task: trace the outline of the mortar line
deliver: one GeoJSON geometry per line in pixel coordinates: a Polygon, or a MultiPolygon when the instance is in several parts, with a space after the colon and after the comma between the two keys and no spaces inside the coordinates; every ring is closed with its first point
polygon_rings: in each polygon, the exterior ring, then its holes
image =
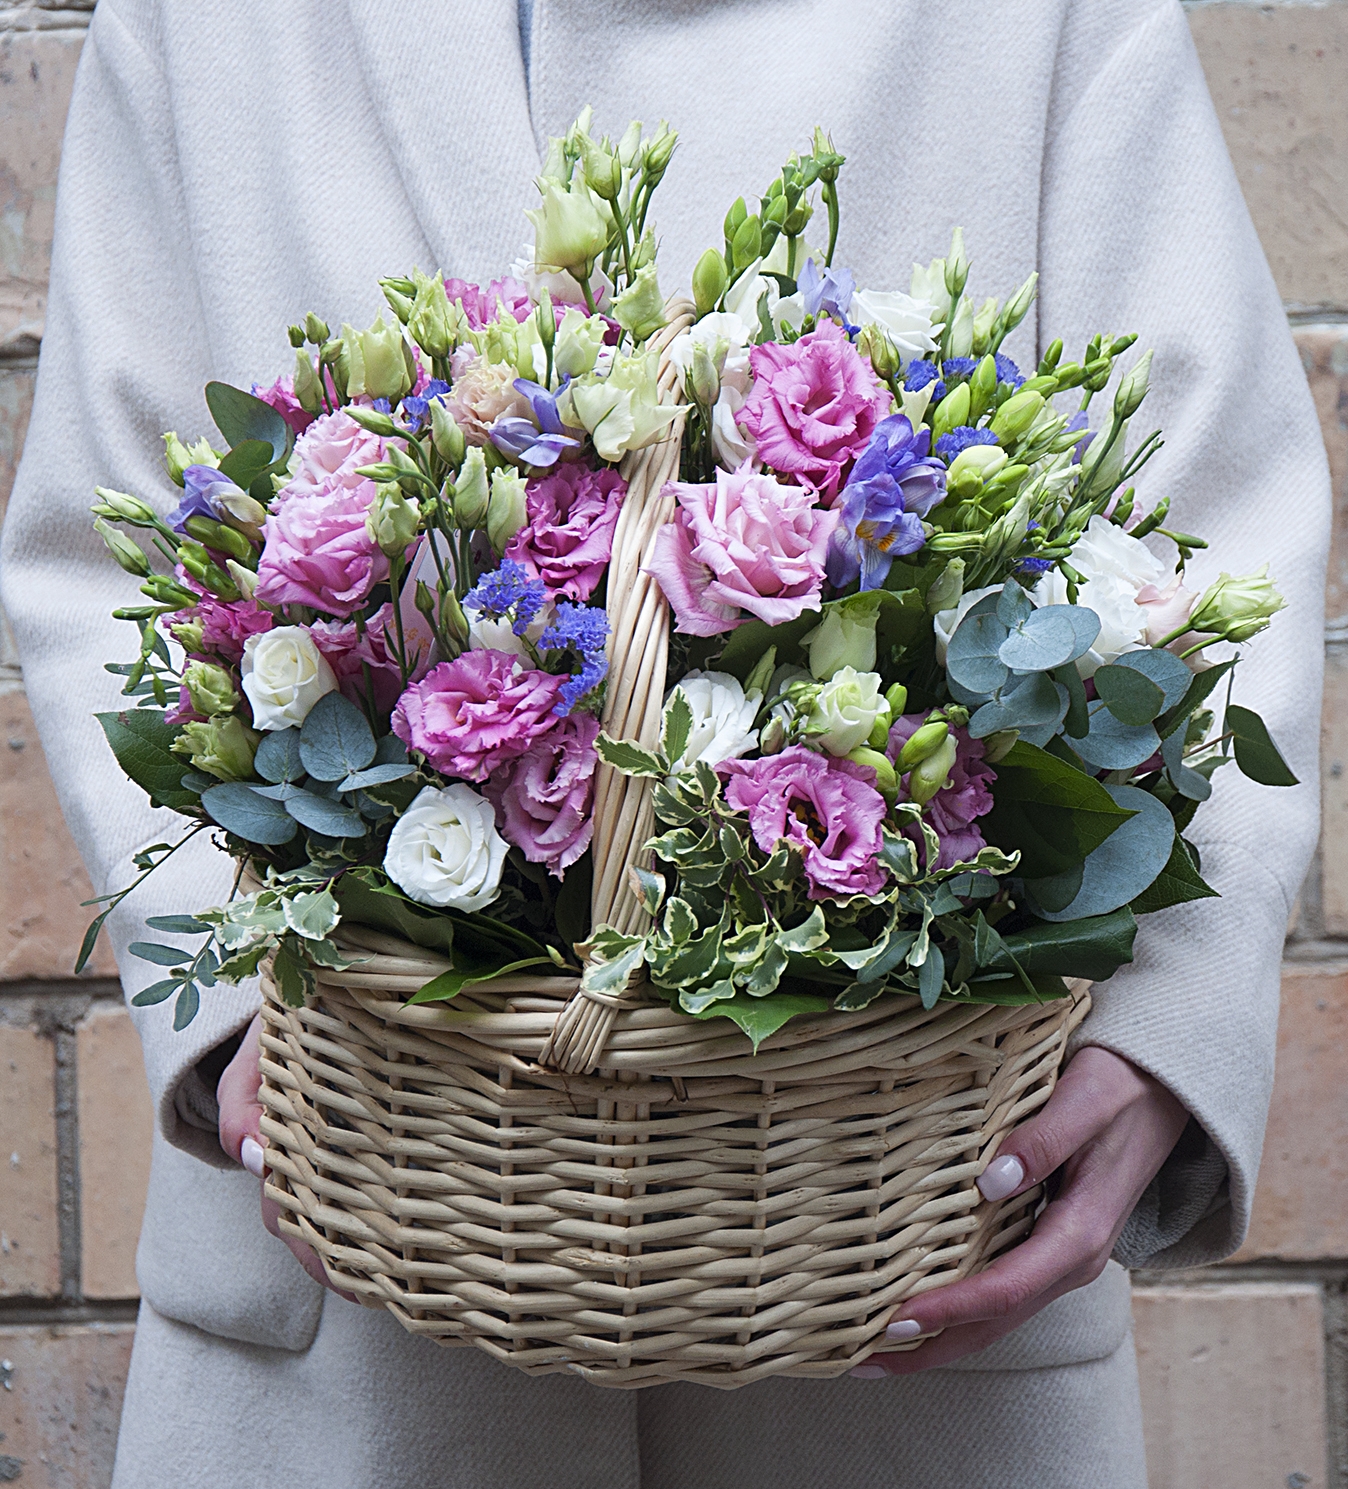
{"type": "Polygon", "coordinates": [[[77,1043],[73,1027],[63,1019],[53,1030],[54,1047],[55,1118],[58,1165],[58,1229],[62,1300],[75,1303],[81,1298],[82,1276],[77,1087],[77,1043]]]}

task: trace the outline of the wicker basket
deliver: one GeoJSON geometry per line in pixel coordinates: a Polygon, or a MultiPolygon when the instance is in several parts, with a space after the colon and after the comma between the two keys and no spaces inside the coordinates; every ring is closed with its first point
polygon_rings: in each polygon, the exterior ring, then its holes
{"type": "MultiPolygon", "coordinates": [[[[975,1182],[1008,1130],[1049,1098],[1070,1033],[1090,1007],[1084,982],[1068,998],[1021,1008],[943,1003],[928,1012],[914,998],[884,997],[863,1011],[794,1018],[753,1053],[747,1038],[721,1020],[692,1021],[634,988],[619,996],[580,995],[576,977],[512,977],[474,986],[449,1004],[408,1006],[403,1000],[450,965],[444,957],[376,931],[343,924],[336,937],[360,962],[347,973],[323,973],[308,1007],[288,1008],[264,976],[262,1083],[269,1194],[282,1207],[281,1227],[317,1250],[334,1282],[441,1344],[472,1344],[533,1374],[571,1369],[598,1383],[629,1388],[685,1379],[730,1389],[773,1375],[836,1377],[883,1343],[884,1326],[903,1299],[974,1271],[1031,1227],[1038,1191],[1001,1204],[984,1203],[975,1182]]],[[[656,745],[664,690],[669,608],[641,564],[674,502],[663,490],[678,468],[678,433],[631,458],[608,584],[612,663],[604,722],[609,734],[656,745]]],[[[650,784],[600,768],[596,779],[593,921],[640,931],[645,913],[625,882],[654,826],[650,784]]],[[[688,302],[673,302],[661,350],[692,318],[688,302]]],[[[666,395],[677,398],[674,369],[661,365],[666,395]]]]}

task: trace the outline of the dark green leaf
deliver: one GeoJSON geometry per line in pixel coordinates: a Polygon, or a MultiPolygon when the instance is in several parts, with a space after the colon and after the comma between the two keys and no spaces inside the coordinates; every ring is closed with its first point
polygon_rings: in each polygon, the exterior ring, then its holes
{"type": "Polygon", "coordinates": [[[741,993],[728,1000],[716,1001],[692,1017],[703,1019],[722,1016],[733,1020],[751,1040],[755,1053],[763,1040],[767,1039],[793,1017],[804,1014],[818,1014],[828,1011],[831,999],[822,995],[778,991],[767,997],[757,998],[741,993]]]}
{"type": "Polygon", "coordinates": [[[557,933],[567,945],[573,946],[586,938],[590,929],[590,901],[593,872],[593,859],[589,850],[565,871],[561,886],[557,891],[554,903],[554,915],[557,933]]]}
{"type": "Polygon", "coordinates": [[[336,802],[307,790],[301,789],[286,797],[282,809],[305,827],[329,837],[338,838],[363,836],[367,830],[366,823],[359,813],[336,802]]]}
{"type": "Polygon", "coordinates": [[[150,985],[132,997],[130,1001],[132,1006],[139,1007],[154,1006],[166,1000],[183,985],[179,978],[169,978],[150,985]]]}
{"type": "Polygon", "coordinates": [[[303,965],[300,959],[283,943],[277,947],[272,964],[272,974],[278,990],[286,1004],[292,1007],[304,1007],[305,998],[313,983],[312,975],[303,965]]]}
{"type": "Polygon", "coordinates": [[[190,915],[168,915],[164,916],[147,917],[145,923],[148,928],[172,934],[204,934],[212,928],[207,924],[190,915]]]}
{"type": "Polygon", "coordinates": [[[1033,991],[1027,990],[1019,979],[1005,978],[1000,980],[980,979],[970,982],[968,996],[959,1000],[978,1003],[1016,1006],[1048,1001],[1068,996],[1069,989],[1059,976],[1040,973],[1029,978],[1033,991]]]}
{"type": "Polygon", "coordinates": [[[197,795],[181,786],[185,763],[182,756],[172,753],[170,747],[180,730],[164,722],[164,713],[154,708],[129,711],[96,714],[120,766],[126,775],[149,794],[153,803],[179,809],[196,806],[197,795]]]}
{"type": "Polygon", "coordinates": [[[76,976],[82,972],[92,953],[102,927],[112,907],[110,907],[95,918],[86,929],[73,971],[76,976]]]}
{"type": "Polygon", "coordinates": [[[411,1005],[452,999],[466,986],[539,966],[556,967],[551,958],[544,956],[529,958],[471,970],[452,970],[441,974],[427,983],[408,1000],[411,1005]]]}
{"type": "Polygon", "coordinates": [[[128,947],[129,952],[136,957],[163,966],[175,966],[192,960],[193,954],[180,948],[155,943],[133,942],[128,947]]]}
{"type": "Polygon", "coordinates": [[[300,733],[300,756],[306,771],[319,781],[336,782],[362,770],[374,760],[376,752],[375,739],[364,713],[339,692],[331,692],[319,699],[306,717],[300,733]]]}
{"type": "Polygon", "coordinates": [[[229,832],[251,843],[273,846],[289,842],[296,835],[297,825],[281,804],[264,797],[244,783],[225,783],[211,788],[202,794],[201,803],[213,820],[229,832]]]}
{"type": "Polygon", "coordinates": [[[190,1024],[198,1012],[200,999],[197,987],[189,982],[182,987],[175,1004],[173,1026],[174,1032],[180,1032],[190,1024]]]}
{"type": "Polygon", "coordinates": [[[260,399],[242,390],[218,381],[212,381],[205,386],[205,400],[217,427],[232,448],[250,441],[263,441],[272,448],[272,461],[284,460],[290,449],[290,431],[282,416],[260,399]]]}
{"type": "Polygon", "coordinates": [[[1163,709],[1166,695],[1159,685],[1136,668],[1107,664],[1097,669],[1094,678],[1098,697],[1115,717],[1125,725],[1136,726],[1149,725],[1163,709]]]}
{"type": "MultiPolygon", "coordinates": [[[[1166,866],[1174,836],[1173,819],[1164,804],[1155,796],[1132,786],[1111,786],[1105,788],[1119,807],[1136,813],[1087,857],[1084,863],[1080,890],[1069,904],[1057,910],[1039,902],[1031,906],[1042,919],[1049,921],[1079,920],[1108,914],[1132,902],[1166,866]]],[[[1027,883],[1027,888],[1033,900],[1033,886],[1027,883]]]]}
{"type": "Polygon", "coordinates": [[[1013,972],[1011,956],[1033,977],[1043,973],[1101,981],[1111,976],[1118,966],[1132,961],[1136,922],[1131,909],[1121,908],[1108,915],[1058,923],[1038,923],[1003,937],[1007,955],[994,957],[991,970],[1013,972]]]}
{"type": "Polygon", "coordinates": [[[939,999],[944,985],[944,961],[940,950],[933,945],[929,947],[928,954],[919,969],[919,992],[922,1004],[925,1009],[931,1009],[939,999]]]}
{"type": "Polygon", "coordinates": [[[301,779],[305,773],[300,754],[300,729],[292,727],[265,733],[255,754],[254,765],[256,771],[264,780],[274,783],[292,782],[301,779]]]}
{"type": "Polygon", "coordinates": [[[1069,699],[1068,707],[1064,719],[1064,728],[1067,734],[1078,739],[1085,736],[1089,727],[1089,715],[1084,685],[1074,663],[1070,663],[1053,671],[1054,680],[1066,689],[1069,699]]]}
{"type": "Polygon", "coordinates": [[[1157,722],[1157,728],[1162,737],[1168,736],[1194,713],[1214,690],[1221,678],[1235,666],[1238,658],[1233,658],[1194,675],[1180,703],[1167,711],[1157,722]]]}
{"type": "Polygon", "coordinates": [[[1244,707],[1229,705],[1225,712],[1225,728],[1233,734],[1235,759],[1242,773],[1254,781],[1270,786],[1288,787],[1298,784],[1298,779],[1290,770],[1259,715],[1244,707]]]}
{"type": "Polygon", "coordinates": [[[276,458],[271,441],[250,439],[235,445],[220,462],[219,470],[245,491],[273,464],[276,458]]]}
{"type": "Polygon", "coordinates": [[[1170,855],[1160,875],[1138,896],[1132,901],[1130,907],[1135,915],[1153,913],[1173,905],[1205,897],[1219,897],[1217,892],[1202,879],[1177,831],[1170,855]]]}

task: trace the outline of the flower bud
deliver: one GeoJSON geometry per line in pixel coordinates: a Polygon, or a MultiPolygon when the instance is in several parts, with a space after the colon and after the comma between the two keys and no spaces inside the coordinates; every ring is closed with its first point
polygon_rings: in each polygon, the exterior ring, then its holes
{"type": "Polygon", "coordinates": [[[439,273],[428,276],[413,268],[413,280],[416,286],[416,294],[406,324],[409,333],[417,344],[430,356],[443,359],[453,351],[456,343],[456,315],[448,300],[443,279],[439,273]]]}
{"type": "Polygon", "coordinates": [[[932,445],[943,435],[967,424],[971,396],[968,382],[958,385],[946,395],[936,407],[932,422],[932,445]]]}
{"type": "Polygon", "coordinates": [[[305,318],[304,327],[307,340],[315,346],[321,346],[329,337],[330,333],[327,324],[311,311],[305,318]]]}
{"type": "Polygon", "coordinates": [[[94,527],[118,564],[127,572],[141,578],[148,578],[153,571],[145,553],[134,541],[112,528],[101,516],[94,522],[94,527]]]}
{"type": "Polygon", "coordinates": [[[195,661],[188,665],[182,675],[182,681],[187,690],[193,707],[197,712],[207,716],[230,714],[238,707],[240,699],[229,673],[211,662],[195,661]]]}
{"type": "Polygon", "coordinates": [[[381,315],[367,331],[357,332],[349,325],[343,325],[342,342],[346,360],[346,390],[349,397],[385,398],[395,404],[411,387],[401,330],[397,325],[386,326],[381,315]]]}
{"type": "Polygon", "coordinates": [[[581,142],[581,162],[585,180],[591,191],[604,200],[611,202],[617,199],[622,185],[622,165],[618,155],[606,146],[587,136],[581,142]]]}
{"type": "Polygon", "coordinates": [[[732,256],[737,275],[762,255],[762,232],[758,216],[749,216],[744,220],[736,231],[732,244],[732,256]]]}
{"type": "Polygon", "coordinates": [[[186,519],[183,525],[188,535],[207,547],[239,560],[250,559],[254,554],[253,546],[242,533],[226,525],[200,515],[195,515],[186,519]]]}
{"type": "Polygon", "coordinates": [[[95,487],[95,493],[116,518],[138,525],[153,525],[157,520],[155,512],[150,506],[139,498],[104,487],[95,487]]]}
{"type": "Polygon", "coordinates": [[[907,702],[907,690],[905,686],[899,683],[894,683],[885,691],[885,700],[890,709],[892,718],[896,718],[903,713],[907,702]]]}
{"type": "Polygon", "coordinates": [[[420,519],[419,506],[404,495],[400,486],[396,483],[378,483],[366,517],[367,532],[383,553],[390,557],[404,553],[416,535],[420,519]]]}
{"type": "Polygon", "coordinates": [[[305,332],[303,327],[298,325],[290,325],[287,329],[287,333],[288,339],[292,348],[299,348],[303,346],[305,342],[305,332]]]}
{"type": "Polygon", "coordinates": [[[888,707],[879,693],[879,678],[874,672],[862,672],[845,665],[817,690],[806,724],[806,734],[818,738],[824,750],[835,757],[846,755],[867,741],[878,718],[888,713],[888,707]]]}
{"type": "Polygon", "coordinates": [[[209,557],[204,546],[199,541],[189,540],[179,545],[177,552],[177,560],[188,573],[208,590],[221,599],[234,600],[240,598],[237,588],[227,573],[209,557]]]}
{"type": "Polygon", "coordinates": [[[632,119],[620,139],[617,148],[618,157],[625,168],[635,168],[641,156],[642,132],[641,121],[632,119]]]}
{"type": "Polygon", "coordinates": [[[296,350],[295,369],[293,384],[296,400],[306,412],[317,415],[323,411],[322,387],[310,353],[302,346],[296,350]]]}
{"type": "Polygon", "coordinates": [[[492,472],[490,495],[487,508],[486,525],[489,540],[495,553],[501,555],[511,539],[524,525],[527,519],[526,496],[526,482],[516,470],[503,470],[492,472]]]}
{"type": "Polygon", "coordinates": [[[727,286],[728,278],[724,257],[717,249],[708,249],[699,259],[692,276],[692,289],[699,318],[712,312],[719,303],[727,286]]]}
{"type": "Polygon", "coordinates": [[[947,484],[953,483],[966,473],[976,474],[980,480],[989,479],[1008,463],[1008,456],[1004,450],[994,445],[974,445],[962,451],[951,464],[947,476],[947,484]]]}
{"type": "Polygon", "coordinates": [[[244,599],[248,600],[253,598],[258,580],[257,572],[229,558],[226,562],[226,569],[244,599]]]}
{"type": "Polygon", "coordinates": [[[893,805],[897,799],[899,791],[899,780],[894,767],[885,755],[874,748],[862,746],[849,752],[846,758],[860,765],[869,767],[875,771],[876,776],[875,787],[888,804],[893,805]]]}
{"type": "Polygon", "coordinates": [[[580,282],[588,280],[595,261],[607,245],[609,226],[584,181],[573,181],[566,189],[549,180],[544,187],[541,207],[525,212],[535,226],[535,261],[538,266],[557,272],[568,271],[580,282]]]}
{"type": "Polygon", "coordinates": [[[200,650],[204,642],[204,623],[194,621],[170,622],[169,629],[173,637],[186,652],[191,653],[200,650]]]}
{"type": "MultiPolygon", "coordinates": [[[[953,557],[928,589],[925,605],[928,614],[935,615],[942,611],[956,608],[962,598],[965,563],[963,557],[953,557]]],[[[903,708],[895,708],[896,716],[903,708]]]]}
{"type": "Polygon", "coordinates": [[[451,588],[442,594],[440,602],[440,623],[447,636],[461,647],[467,647],[470,637],[470,626],[458,598],[451,588]]]}
{"type": "Polygon", "coordinates": [[[893,342],[880,325],[873,322],[864,327],[858,340],[858,349],[869,361],[873,371],[880,378],[887,381],[895,377],[900,369],[901,357],[893,342]]]}
{"type": "Polygon", "coordinates": [[[389,414],[373,408],[353,404],[345,409],[346,415],[368,432],[385,438],[402,437],[405,433],[398,426],[389,414]]]}
{"type": "MultiPolygon", "coordinates": [[[[945,288],[953,301],[962,296],[969,274],[969,262],[965,248],[962,227],[956,227],[953,232],[951,246],[945,261],[945,288]]],[[[965,355],[968,353],[956,353],[956,355],[965,355]]]]}
{"type": "Polygon", "coordinates": [[[236,714],[228,717],[187,723],[171,746],[174,752],[189,756],[191,765],[224,781],[247,780],[253,773],[253,759],[261,736],[246,725],[236,714]]]}
{"type": "Polygon", "coordinates": [[[996,765],[1009,753],[1019,738],[1019,731],[1014,728],[996,732],[985,737],[984,742],[984,762],[990,765],[996,765]]]}
{"type": "Polygon", "coordinates": [[[713,408],[720,395],[720,375],[711,350],[704,342],[694,342],[692,361],[688,376],[693,399],[707,409],[713,408]]]}
{"type": "Polygon", "coordinates": [[[1123,378],[1116,392],[1114,403],[1114,415],[1116,419],[1127,420],[1137,411],[1148,391],[1150,367],[1153,353],[1148,349],[1123,378]]]}
{"type": "Polygon", "coordinates": [[[655,262],[657,255],[658,244],[653,228],[648,226],[643,233],[640,240],[634,247],[632,253],[632,267],[634,273],[647,265],[655,262]]]}
{"type": "Polygon", "coordinates": [[[458,477],[453,486],[453,508],[456,525],[465,530],[480,528],[487,516],[489,500],[488,476],[482,448],[474,445],[466,451],[458,477]]]}
{"type": "Polygon", "coordinates": [[[457,468],[465,458],[466,442],[463,434],[452,415],[439,398],[431,400],[428,406],[431,422],[432,443],[438,454],[451,466],[457,468]]]}
{"type": "Polygon", "coordinates": [[[1038,417],[1045,404],[1044,396],[1035,392],[1018,392],[1007,400],[998,410],[990,425],[993,432],[1004,442],[1013,442],[1023,436],[1038,417]]]}
{"type": "Polygon", "coordinates": [[[766,756],[779,754],[786,745],[787,733],[785,721],[774,713],[763,726],[759,735],[759,748],[762,755],[766,756]]]}
{"type": "Polygon", "coordinates": [[[638,271],[633,282],[614,300],[611,313],[614,319],[630,333],[636,343],[641,344],[667,323],[664,311],[664,302],[658,286],[655,264],[650,264],[638,271]]]}
{"type": "Polygon", "coordinates": [[[142,593],[158,603],[169,606],[174,609],[188,609],[196,606],[200,598],[198,594],[179,584],[168,575],[152,574],[140,587],[142,593]]]}
{"type": "Polygon", "coordinates": [[[165,468],[171,480],[180,487],[184,485],[183,472],[187,467],[195,463],[192,453],[182,442],[176,432],[170,431],[161,436],[165,447],[164,460],[165,468]]]}
{"type": "Polygon", "coordinates": [[[944,720],[921,725],[902,747],[897,760],[898,769],[904,774],[942,748],[949,735],[949,726],[944,720]]]}
{"type": "Polygon", "coordinates": [[[908,776],[908,790],[910,798],[922,804],[929,802],[945,784],[956,761],[956,743],[953,737],[946,737],[934,752],[928,755],[912,768],[908,776]]]}
{"type": "Polygon", "coordinates": [[[1217,636],[1234,643],[1247,641],[1267,627],[1272,616],[1286,606],[1285,602],[1268,579],[1266,564],[1258,573],[1234,578],[1225,572],[1205,591],[1191,613],[1187,629],[1197,633],[1217,636]]]}
{"type": "Polygon", "coordinates": [[[872,750],[882,751],[886,748],[888,741],[888,735],[893,723],[893,714],[887,703],[884,710],[878,715],[867,740],[868,745],[872,750]]]}
{"type": "Polygon", "coordinates": [[[995,297],[987,298],[974,316],[973,327],[973,354],[981,357],[991,350],[998,312],[1001,306],[995,297]]]}
{"type": "Polygon", "coordinates": [[[671,131],[666,121],[661,121],[655,137],[651,140],[646,149],[644,166],[647,179],[652,188],[661,180],[668,167],[678,140],[677,132],[671,131]]]}

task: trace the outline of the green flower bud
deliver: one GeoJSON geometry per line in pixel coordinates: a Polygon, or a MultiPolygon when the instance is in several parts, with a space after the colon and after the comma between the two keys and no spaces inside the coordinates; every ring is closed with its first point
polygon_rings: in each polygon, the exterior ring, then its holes
{"type": "Polygon", "coordinates": [[[1022,437],[1038,417],[1045,404],[1044,396],[1035,392],[1018,392],[1001,405],[991,423],[991,430],[1004,442],[1012,442],[1022,437]]]}
{"type": "Polygon", "coordinates": [[[719,304],[727,286],[728,278],[723,255],[715,249],[707,249],[699,259],[692,275],[692,287],[698,318],[709,314],[719,304]]]}
{"type": "Polygon", "coordinates": [[[184,485],[183,471],[194,462],[190,451],[182,442],[176,432],[170,431],[162,436],[165,449],[164,460],[165,468],[171,480],[180,487],[184,485]]]}
{"type": "Polygon", "coordinates": [[[667,323],[664,311],[664,301],[658,286],[655,265],[651,264],[638,271],[634,281],[614,300],[611,313],[614,319],[630,333],[636,343],[641,344],[667,323]]]}
{"type": "Polygon", "coordinates": [[[148,578],[153,571],[148,558],[139,545],[123,534],[110,527],[101,516],[94,522],[94,527],[118,564],[127,572],[141,578],[148,578]]]}
{"type": "Polygon", "coordinates": [[[994,335],[995,339],[998,344],[1024,319],[1035,299],[1037,291],[1038,272],[1032,272],[1026,280],[1007,302],[1001,313],[994,335]]]}
{"type": "MultiPolygon", "coordinates": [[[[227,573],[209,557],[204,546],[199,541],[189,540],[181,543],[176,553],[178,561],[188,573],[213,594],[224,600],[237,600],[240,596],[237,587],[227,573]]],[[[197,602],[195,595],[190,603],[197,602]]]]}
{"type": "Polygon", "coordinates": [[[932,445],[934,449],[937,439],[956,428],[967,424],[971,397],[968,382],[960,384],[950,391],[936,407],[932,422],[932,445]]]}
{"type": "Polygon", "coordinates": [[[874,750],[882,751],[887,747],[889,732],[893,723],[893,715],[887,703],[884,711],[878,715],[866,743],[874,750]]]}
{"type": "Polygon", "coordinates": [[[1268,627],[1272,616],[1285,607],[1285,602],[1268,579],[1266,564],[1258,573],[1234,578],[1225,572],[1204,592],[1191,614],[1186,629],[1200,634],[1217,636],[1234,643],[1245,642],[1268,627]]]}
{"type": "Polygon", "coordinates": [[[875,666],[877,652],[876,631],[881,601],[879,591],[868,591],[829,605],[820,623],[803,637],[800,643],[807,653],[811,672],[816,679],[825,682],[846,666],[860,673],[870,674],[875,666]]]}
{"type": "Polygon", "coordinates": [[[982,357],[991,350],[997,317],[1000,307],[999,301],[994,297],[989,297],[975,314],[973,321],[973,355],[982,357]]]}
{"type": "Polygon", "coordinates": [[[287,335],[292,348],[298,348],[303,346],[305,342],[305,332],[303,327],[298,325],[292,325],[287,328],[287,335]]]}
{"type": "Polygon", "coordinates": [[[598,143],[587,136],[581,141],[581,162],[586,184],[601,199],[611,202],[616,200],[621,190],[623,174],[621,160],[606,144],[598,143]]]}
{"type": "Polygon", "coordinates": [[[345,413],[363,429],[385,438],[401,437],[404,433],[389,415],[373,408],[353,404],[346,408],[345,413]]]}
{"type": "Polygon", "coordinates": [[[1147,350],[1123,378],[1116,392],[1114,403],[1114,415],[1116,419],[1128,419],[1137,411],[1148,391],[1152,351],[1147,350]]]}
{"type": "Polygon", "coordinates": [[[641,156],[642,134],[642,126],[640,120],[631,120],[621,137],[617,147],[618,157],[624,167],[630,169],[635,168],[641,156]]]}
{"type": "Polygon", "coordinates": [[[970,381],[970,393],[971,397],[970,418],[976,422],[991,404],[997,389],[998,381],[994,357],[990,353],[983,356],[970,381]]]}
{"type": "Polygon", "coordinates": [[[785,723],[781,717],[775,715],[768,719],[760,731],[759,740],[760,753],[765,756],[779,754],[785,746],[787,738],[787,731],[785,723]]]}
{"type": "MultiPolygon", "coordinates": [[[[704,342],[694,342],[692,362],[688,375],[692,399],[710,410],[718,401],[720,390],[720,374],[711,350],[704,342]]],[[[728,346],[721,337],[722,344],[728,346]]]]}
{"type": "Polygon", "coordinates": [[[189,664],[181,676],[194,709],[207,717],[230,714],[238,707],[240,700],[229,673],[214,663],[196,661],[189,664]]]}
{"type": "Polygon", "coordinates": [[[875,374],[886,381],[896,376],[901,367],[901,357],[892,340],[878,323],[870,323],[864,327],[858,340],[858,350],[868,359],[875,374]]]}
{"type": "Polygon", "coordinates": [[[204,641],[204,626],[201,622],[185,621],[169,625],[169,631],[187,653],[199,651],[204,641]]]}
{"type": "Polygon", "coordinates": [[[469,622],[456,595],[451,588],[440,597],[440,617],[441,625],[447,636],[463,647],[467,646],[470,638],[469,622]]]}
{"type": "Polygon", "coordinates": [[[949,468],[947,479],[948,484],[967,472],[977,475],[980,482],[991,478],[1007,464],[1008,456],[1004,450],[995,445],[975,445],[966,449],[957,456],[949,468]]]}
{"type": "Polygon", "coordinates": [[[451,466],[457,468],[464,460],[466,448],[464,435],[448,409],[439,398],[431,400],[428,406],[431,420],[431,430],[432,442],[438,454],[451,466]]]}
{"type": "Polygon", "coordinates": [[[949,726],[944,720],[923,724],[906,742],[899,754],[897,764],[901,773],[905,773],[932,755],[943,746],[949,735],[949,726]]]}
{"type": "Polygon", "coordinates": [[[386,326],[381,315],[367,331],[357,332],[349,325],[343,325],[342,342],[346,360],[346,389],[348,397],[388,398],[391,403],[397,403],[411,387],[401,330],[397,325],[386,326]]]}
{"type": "Polygon", "coordinates": [[[158,603],[176,609],[189,609],[196,606],[200,598],[198,594],[177,583],[167,575],[152,574],[140,587],[142,593],[158,603]]]}
{"type": "Polygon", "coordinates": [[[247,780],[253,773],[253,760],[261,736],[244,724],[238,715],[201,722],[188,722],[170,747],[174,752],[188,756],[193,767],[225,781],[247,780]]]}
{"type": "Polygon", "coordinates": [[[525,480],[516,470],[494,470],[491,479],[491,491],[487,507],[486,526],[491,546],[499,558],[510,540],[524,525],[527,519],[525,480]]]}
{"type": "Polygon", "coordinates": [[[112,516],[135,525],[153,526],[157,519],[155,512],[150,506],[139,498],[104,487],[95,487],[95,493],[112,516]]]}
{"type": "Polygon", "coordinates": [[[907,701],[907,688],[903,685],[895,682],[885,691],[885,700],[890,709],[892,718],[896,718],[903,714],[907,701]]]}
{"type": "Polygon", "coordinates": [[[740,225],[732,242],[732,254],[737,274],[762,255],[762,233],[758,216],[749,216],[740,225]]]}
{"type": "MultiPolygon", "coordinates": [[[[946,737],[940,745],[912,768],[908,776],[908,790],[910,798],[922,804],[929,802],[945,784],[956,760],[956,743],[953,737],[946,737]]],[[[898,769],[903,770],[901,758],[898,769]]]]}
{"type": "Polygon", "coordinates": [[[207,547],[239,560],[251,559],[254,555],[253,546],[241,532],[200,515],[189,517],[184,524],[185,531],[192,537],[207,547]]]}
{"type": "Polygon", "coordinates": [[[481,528],[487,516],[489,500],[488,476],[483,452],[480,447],[474,446],[467,450],[457,479],[453,488],[453,508],[456,525],[461,529],[467,530],[481,528]]]}
{"type": "Polygon", "coordinates": [[[965,248],[962,227],[956,227],[952,235],[951,247],[945,261],[945,287],[953,302],[963,294],[969,273],[969,262],[965,248]]]}
{"type": "Polygon", "coordinates": [[[638,243],[634,246],[632,254],[632,268],[634,273],[647,265],[655,262],[657,255],[658,244],[653,228],[648,226],[643,233],[638,243]]]}
{"type": "Polygon", "coordinates": [[[993,766],[1000,762],[1013,748],[1019,737],[1019,730],[1010,729],[996,732],[985,737],[984,742],[984,762],[993,766]]]}
{"type": "Polygon", "coordinates": [[[659,183],[667,169],[677,144],[678,134],[671,130],[666,121],[661,121],[656,134],[646,148],[644,166],[647,179],[652,187],[659,183]]]}
{"type": "Polygon", "coordinates": [[[392,557],[403,553],[416,536],[420,520],[420,512],[416,502],[408,499],[397,483],[378,483],[367,514],[366,527],[371,538],[387,556],[392,557]]]}
{"type": "Polygon", "coordinates": [[[328,325],[312,312],[306,314],[304,326],[307,340],[315,346],[321,346],[329,337],[330,333],[328,325]]]}
{"type": "Polygon", "coordinates": [[[457,341],[458,321],[456,308],[449,304],[442,276],[437,272],[429,277],[414,267],[413,278],[417,292],[406,323],[408,331],[416,343],[430,356],[443,359],[454,350],[457,341]]]}
{"type": "MultiPolygon", "coordinates": [[[[935,615],[941,611],[956,608],[962,597],[965,565],[963,557],[953,557],[927,591],[925,606],[928,614],[935,615]]],[[[896,709],[897,714],[903,709],[896,709]]]]}
{"type": "Polygon", "coordinates": [[[761,655],[743,683],[743,687],[746,698],[756,694],[761,699],[766,696],[776,665],[777,647],[773,644],[761,655]]]}
{"type": "Polygon", "coordinates": [[[899,795],[899,783],[898,776],[891,762],[879,749],[862,746],[852,750],[845,758],[858,764],[869,767],[875,771],[876,776],[875,787],[889,805],[893,805],[899,795]]]}
{"type": "Polygon", "coordinates": [[[252,599],[255,593],[258,577],[256,569],[244,566],[232,558],[227,558],[225,567],[243,599],[252,599]]]}
{"type": "Polygon", "coordinates": [[[732,243],[739,227],[748,217],[747,207],[744,198],[740,197],[732,205],[728,211],[724,220],[723,227],[724,236],[728,244],[732,243]]]}
{"type": "Polygon", "coordinates": [[[294,390],[297,401],[306,412],[317,415],[323,411],[322,387],[310,353],[302,345],[296,352],[294,380],[294,390]]]}

